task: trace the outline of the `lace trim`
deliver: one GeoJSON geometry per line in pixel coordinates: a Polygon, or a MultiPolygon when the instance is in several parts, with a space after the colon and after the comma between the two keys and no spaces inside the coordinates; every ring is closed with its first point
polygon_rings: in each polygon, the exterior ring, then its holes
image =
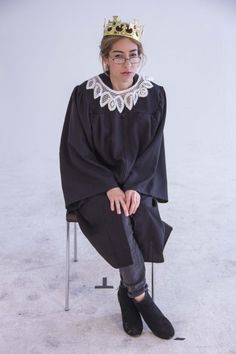
{"type": "Polygon", "coordinates": [[[148,96],[148,89],[152,88],[153,84],[149,81],[151,80],[140,76],[137,81],[133,86],[128,89],[120,91],[116,91],[112,89],[106,85],[104,83],[99,76],[95,76],[87,81],[86,89],[93,89],[93,93],[94,99],[100,97],[100,106],[103,107],[108,104],[108,110],[113,111],[117,108],[117,110],[121,113],[126,106],[130,111],[137,102],[139,97],[144,97],[148,96]]]}

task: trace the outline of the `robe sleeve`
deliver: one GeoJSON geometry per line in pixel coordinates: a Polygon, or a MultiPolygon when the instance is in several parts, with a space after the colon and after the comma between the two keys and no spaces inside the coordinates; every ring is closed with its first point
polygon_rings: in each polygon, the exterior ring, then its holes
{"type": "Polygon", "coordinates": [[[136,190],[136,191],[156,198],[159,202],[164,203],[168,202],[167,178],[165,154],[164,134],[163,132],[165,123],[167,107],[165,91],[163,87],[159,87],[157,95],[158,103],[158,107],[155,113],[158,124],[152,140],[145,150],[138,156],[130,173],[123,186],[123,190],[136,190]]]}
{"type": "Polygon", "coordinates": [[[86,89],[76,85],[71,95],[67,109],[60,144],[60,164],[61,180],[65,203],[66,208],[70,210],[76,209],[76,204],[81,200],[106,191],[110,189],[118,186],[116,181],[111,171],[99,161],[93,148],[91,127],[90,123],[88,99],[86,93],[86,89]]]}

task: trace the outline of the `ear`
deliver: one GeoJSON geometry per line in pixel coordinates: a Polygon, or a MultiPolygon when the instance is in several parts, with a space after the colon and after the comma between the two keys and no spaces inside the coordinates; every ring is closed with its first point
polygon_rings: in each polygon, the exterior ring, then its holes
{"type": "Polygon", "coordinates": [[[103,63],[106,65],[108,65],[109,61],[110,60],[106,57],[103,57],[103,63]]]}

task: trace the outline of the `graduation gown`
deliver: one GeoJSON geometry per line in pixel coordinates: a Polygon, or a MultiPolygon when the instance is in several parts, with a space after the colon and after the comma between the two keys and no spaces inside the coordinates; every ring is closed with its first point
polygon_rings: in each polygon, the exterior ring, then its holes
{"type": "MultiPolygon", "coordinates": [[[[164,88],[136,74],[131,88],[123,91],[113,91],[110,79],[106,74],[101,74],[89,80],[74,88],[69,101],[65,117],[60,146],[60,164],[62,187],[65,201],[65,205],[68,210],[79,210],[80,203],[89,198],[107,192],[110,188],[119,187],[124,191],[129,190],[135,190],[143,195],[149,196],[160,203],[164,203],[168,201],[164,138],[163,132],[166,116],[166,97],[164,88]]],[[[164,239],[163,247],[172,229],[173,228],[166,224],[166,233],[164,239]]],[[[143,255],[146,261],[150,260],[148,255],[143,255]]],[[[99,235],[95,241],[99,244],[99,235]]]]}

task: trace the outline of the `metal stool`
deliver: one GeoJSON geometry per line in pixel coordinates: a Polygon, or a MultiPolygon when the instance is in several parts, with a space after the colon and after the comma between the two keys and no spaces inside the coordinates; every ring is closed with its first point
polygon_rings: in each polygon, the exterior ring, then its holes
{"type": "MultiPolygon", "coordinates": [[[[77,226],[78,222],[76,212],[72,211],[67,211],[66,214],[66,220],[67,224],[66,229],[67,229],[66,236],[66,265],[65,286],[65,311],[69,311],[69,292],[70,272],[70,224],[73,223],[74,225],[74,256],[73,261],[76,262],[78,261],[77,254],[77,226]]],[[[154,263],[151,263],[151,292],[153,300],[154,300],[154,263]]]]}

